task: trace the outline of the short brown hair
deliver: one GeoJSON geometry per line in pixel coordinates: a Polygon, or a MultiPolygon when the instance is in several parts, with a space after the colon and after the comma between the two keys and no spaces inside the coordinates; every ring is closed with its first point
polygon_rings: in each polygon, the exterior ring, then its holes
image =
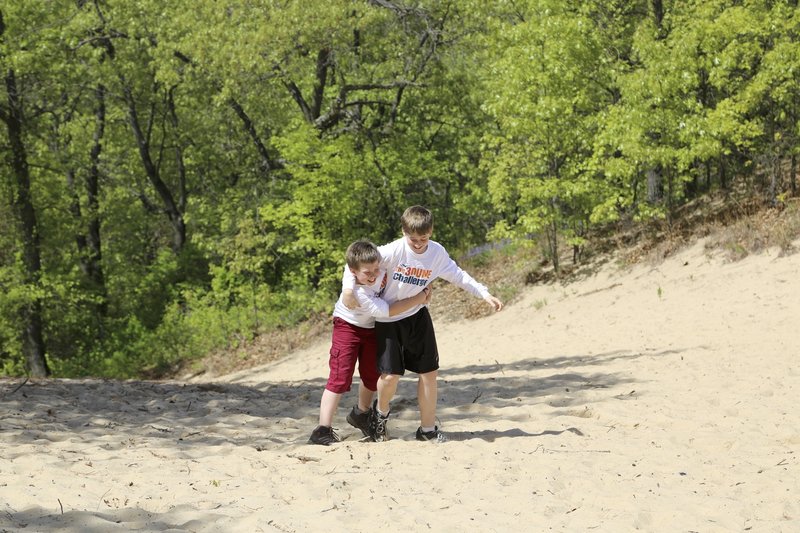
{"type": "Polygon", "coordinates": [[[423,235],[432,232],[433,226],[433,215],[429,210],[419,205],[415,205],[407,208],[401,217],[402,228],[405,233],[410,234],[423,235]]]}
{"type": "Polygon", "coordinates": [[[347,265],[351,268],[356,269],[363,265],[377,262],[381,260],[380,254],[376,246],[371,242],[367,240],[359,240],[350,244],[347,249],[345,255],[347,265]]]}

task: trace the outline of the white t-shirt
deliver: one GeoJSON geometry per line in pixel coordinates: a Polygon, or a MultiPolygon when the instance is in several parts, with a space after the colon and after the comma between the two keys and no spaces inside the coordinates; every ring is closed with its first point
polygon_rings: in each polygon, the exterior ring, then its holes
{"type": "MultiPolygon", "coordinates": [[[[379,247],[381,258],[380,267],[386,270],[388,279],[381,297],[388,304],[416,295],[439,276],[478,297],[484,298],[490,294],[487,288],[475,280],[455,263],[442,245],[434,241],[428,241],[428,247],[424,253],[418,254],[411,249],[404,237],[379,247]]],[[[378,322],[392,322],[415,314],[423,304],[420,304],[402,313],[389,317],[388,312],[384,315],[375,317],[378,322]]],[[[356,289],[355,276],[345,267],[343,278],[343,289],[356,289]]]]}
{"type": "MultiPolygon", "coordinates": [[[[353,288],[355,296],[361,306],[352,310],[347,308],[343,303],[341,296],[335,305],[333,315],[342,319],[355,326],[373,329],[376,317],[389,317],[389,304],[380,297],[386,285],[387,276],[385,270],[381,270],[374,283],[370,286],[357,284],[353,288]]],[[[345,272],[352,274],[346,265],[345,272]]]]}

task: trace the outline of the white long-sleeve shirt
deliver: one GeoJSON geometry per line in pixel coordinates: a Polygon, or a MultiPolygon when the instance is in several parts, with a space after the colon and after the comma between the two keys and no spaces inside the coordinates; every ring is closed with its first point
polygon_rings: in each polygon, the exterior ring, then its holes
{"type": "MultiPolygon", "coordinates": [[[[389,304],[380,297],[387,280],[386,273],[383,269],[371,286],[354,284],[354,294],[359,303],[360,307],[352,310],[347,308],[342,301],[341,295],[334,307],[333,317],[338,317],[355,326],[366,328],[373,328],[377,317],[385,318],[389,316],[389,304]]],[[[349,268],[344,268],[351,275],[349,268]]]]}
{"type": "MultiPolygon", "coordinates": [[[[381,257],[380,267],[386,270],[388,279],[381,297],[388,304],[413,296],[439,277],[448,281],[478,297],[484,298],[490,294],[487,288],[475,280],[455,263],[442,245],[434,241],[428,241],[428,246],[425,252],[421,254],[414,252],[407,243],[404,237],[378,247],[381,257]]],[[[396,321],[415,314],[423,304],[419,304],[404,312],[391,317],[387,315],[375,317],[378,322],[389,322],[396,321]]],[[[355,276],[345,267],[343,278],[343,289],[355,289],[355,276]]]]}

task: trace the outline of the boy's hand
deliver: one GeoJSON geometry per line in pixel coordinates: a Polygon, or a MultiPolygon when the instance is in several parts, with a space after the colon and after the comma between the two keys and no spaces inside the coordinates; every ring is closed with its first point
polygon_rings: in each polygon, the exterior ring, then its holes
{"type": "Polygon", "coordinates": [[[423,289],[422,293],[426,294],[425,295],[425,298],[423,303],[424,305],[428,305],[431,301],[432,295],[432,291],[433,293],[432,287],[428,286],[423,289]]]}
{"type": "Polygon", "coordinates": [[[500,311],[503,307],[503,303],[497,298],[489,294],[483,299],[493,307],[495,311],[500,311]]]}
{"type": "Polygon", "coordinates": [[[358,300],[354,297],[354,291],[351,289],[344,289],[342,292],[342,302],[347,308],[352,310],[360,307],[358,300]]]}

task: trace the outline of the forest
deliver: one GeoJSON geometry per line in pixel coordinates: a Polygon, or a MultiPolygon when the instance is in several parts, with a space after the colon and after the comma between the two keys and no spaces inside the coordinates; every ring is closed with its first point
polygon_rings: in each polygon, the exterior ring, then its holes
{"type": "Polygon", "coordinates": [[[454,255],[491,242],[534,242],[556,270],[565,259],[577,261],[593,230],[620,221],[671,220],[683,204],[712,193],[732,194],[776,208],[797,194],[797,157],[800,152],[800,16],[796,0],[237,0],[0,0],[0,151],[0,375],[131,377],[157,374],[172,365],[298,322],[313,313],[329,310],[339,290],[344,248],[358,237],[384,243],[399,236],[399,216],[408,205],[421,204],[434,211],[434,237],[454,255]]]}

